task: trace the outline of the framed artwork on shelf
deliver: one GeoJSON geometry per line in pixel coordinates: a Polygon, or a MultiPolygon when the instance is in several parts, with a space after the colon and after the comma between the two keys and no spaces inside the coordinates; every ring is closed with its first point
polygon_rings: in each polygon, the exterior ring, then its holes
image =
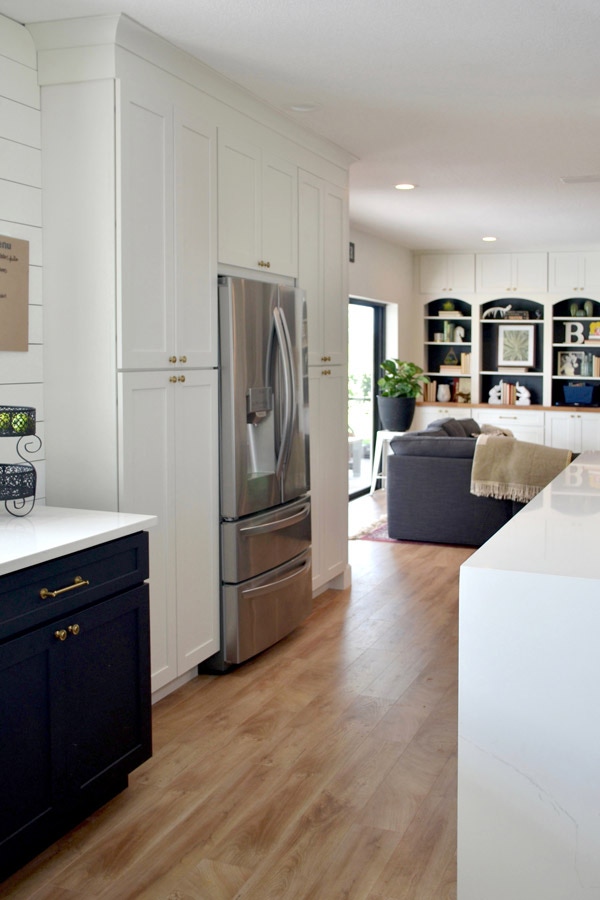
{"type": "Polygon", "coordinates": [[[535,336],[535,325],[527,325],[507,324],[498,326],[499,335],[498,340],[498,365],[507,366],[534,366],[535,336]]]}
{"type": "Polygon", "coordinates": [[[557,374],[559,375],[570,377],[584,374],[583,371],[586,361],[586,353],[581,351],[562,351],[558,353],[558,363],[557,374]]]}

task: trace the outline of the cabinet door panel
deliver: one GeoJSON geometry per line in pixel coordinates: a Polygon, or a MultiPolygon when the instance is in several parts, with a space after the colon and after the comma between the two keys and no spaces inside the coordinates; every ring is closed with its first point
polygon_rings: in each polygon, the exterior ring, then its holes
{"type": "Polygon", "coordinates": [[[177,329],[176,345],[178,358],[186,356],[188,367],[211,367],[218,365],[216,241],[217,216],[216,203],[216,128],[209,122],[192,119],[176,110],[175,119],[175,286],[177,329]]]}
{"type": "Polygon", "coordinates": [[[175,339],[172,298],[173,290],[173,119],[171,105],[161,102],[155,94],[130,87],[123,90],[121,98],[121,295],[120,299],[121,325],[120,368],[154,368],[168,365],[168,357],[175,352],[175,339]]]}
{"type": "Polygon", "coordinates": [[[60,623],[58,627],[79,629],[77,634],[71,633],[56,651],[65,655],[64,683],[60,686],[64,713],[66,768],[75,802],[82,802],[86,793],[97,790],[97,782],[120,773],[125,775],[150,756],[150,712],[148,586],[142,585],[86,610],[74,614],[68,622],[60,623]]]}
{"type": "Polygon", "coordinates": [[[218,223],[218,257],[221,262],[256,269],[260,256],[259,190],[260,180],[260,149],[250,144],[230,140],[226,134],[219,130],[218,171],[218,200],[219,206],[218,223]]]}
{"type": "Polygon", "coordinates": [[[173,461],[175,436],[174,393],[180,385],[171,383],[167,372],[146,372],[142,373],[125,373],[120,376],[120,423],[121,449],[120,460],[119,509],[125,512],[137,512],[143,510],[158,517],[157,526],[149,530],[150,562],[152,592],[150,609],[152,689],[156,690],[176,678],[176,563],[174,550],[176,537],[175,524],[175,475],[173,461]]]}
{"type": "Polygon", "coordinates": [[[323,218],[322,185],[321,180],[307,173],[301,173],[299,187],[299,284],[306,293],[307,305],[308,365],[319,365],[324,351],[323,342],[324,338],[321,311],[322,307],[323,275],[323,218]]]}
{"type": "Polygon", "coordinates": [[[7,642],[0,647],[0,757],[0,794],[2,798],[2,812],[0,818],[0,872],[9,867],[11,859],[10,837],[31,824],[40,838],[56,800],[54,770],[59,752],[52,739],[52,728],[55,718],[55,709],[52,704],[51,671],[51,654],[53,646],[45,630],[7,642]]]}
{"type": "Polygon", "coordinates": [[[343,573],[346,567],[348,550],[347,533],[348,486],[347,475],[347,417],[348,391],[346,367],[339,366],[332,369],[330,374],[323,374],[325,370],[315,367],[309,370],[310,416],[311,503],[313,571],[313,590],[318,589],[335,577],[343,573]]]}
{"type": "Polygon", "coordinates": [[[175,418],[176,435],[174,465],[176,473],[177,602],[177,642],[178,674],[182,674],[220,649],[219,600],[219,570],[218,441],[218,402],[217,371],[186,373],[186,384],[178,384],[174,393],[176,403],[175,418]]]}
{"type": "Polygon", "coordinates": [[[326,185],[324,199],[323,302],[323,344],[332,365],[344,364],[347,357],[347,316],[348,300],[347,277],[348,255],[348,237],[345,192],[330,185],[326,185]]]}
{"type": "Polygon", "coordinates": [[[283,160],[266,157],[263,162],[262,171],[262,255],[270,264],[270,271],[296,277],[298,269],[298,225],[297,168],[283,160]]]}

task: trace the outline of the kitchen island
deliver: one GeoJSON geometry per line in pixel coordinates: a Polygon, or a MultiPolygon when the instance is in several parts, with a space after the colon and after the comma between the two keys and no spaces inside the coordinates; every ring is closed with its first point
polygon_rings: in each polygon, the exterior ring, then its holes
{"type": "Polygon", "coordinates": [[[151,755],[148,582],[148,528],[155,524],[155,517],[36,506],[31,514],[22,518],[0,515],[0,797],[0,880],[12,872],[126,787],[129,773],[151,755]]]}
{"type": "Polygon", "coordinates": [[[600,895],[600,452],[583,454],[461,566],[459,617],[458,898],[460,900],[598,900],[600,895]]]}

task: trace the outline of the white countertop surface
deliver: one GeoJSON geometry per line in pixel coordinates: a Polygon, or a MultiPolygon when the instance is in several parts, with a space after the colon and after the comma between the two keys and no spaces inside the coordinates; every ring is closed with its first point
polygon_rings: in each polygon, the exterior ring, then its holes
{"type": "Polygon", "coordinates": [[[7,514],[0,515],[0,575],[5,574],[67,554],[86,549],[154,526],[157,521],[155,516],[102,511],[59,508],[37,505],[28,516],[18,517],[7,514]]]}
{"type": "Polygon", "coordinates": [[[462,566],[510,571],[598,579],[600,572],[600,451],[589,451],[582,454],[516,515],[466,561],[462,566]]]}

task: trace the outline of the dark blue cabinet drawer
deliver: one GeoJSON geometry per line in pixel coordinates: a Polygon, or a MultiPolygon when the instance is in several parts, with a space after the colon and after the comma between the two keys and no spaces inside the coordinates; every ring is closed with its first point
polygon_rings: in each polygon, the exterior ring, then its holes
{"type": "Polygon", "coordinates": [[[148,578],[148,537],[145,531],[97,545],[92,548],[74,553],[0,577],[0,640],[13,636],[73,611],[87,606],[141,583],[148,578]]]}

